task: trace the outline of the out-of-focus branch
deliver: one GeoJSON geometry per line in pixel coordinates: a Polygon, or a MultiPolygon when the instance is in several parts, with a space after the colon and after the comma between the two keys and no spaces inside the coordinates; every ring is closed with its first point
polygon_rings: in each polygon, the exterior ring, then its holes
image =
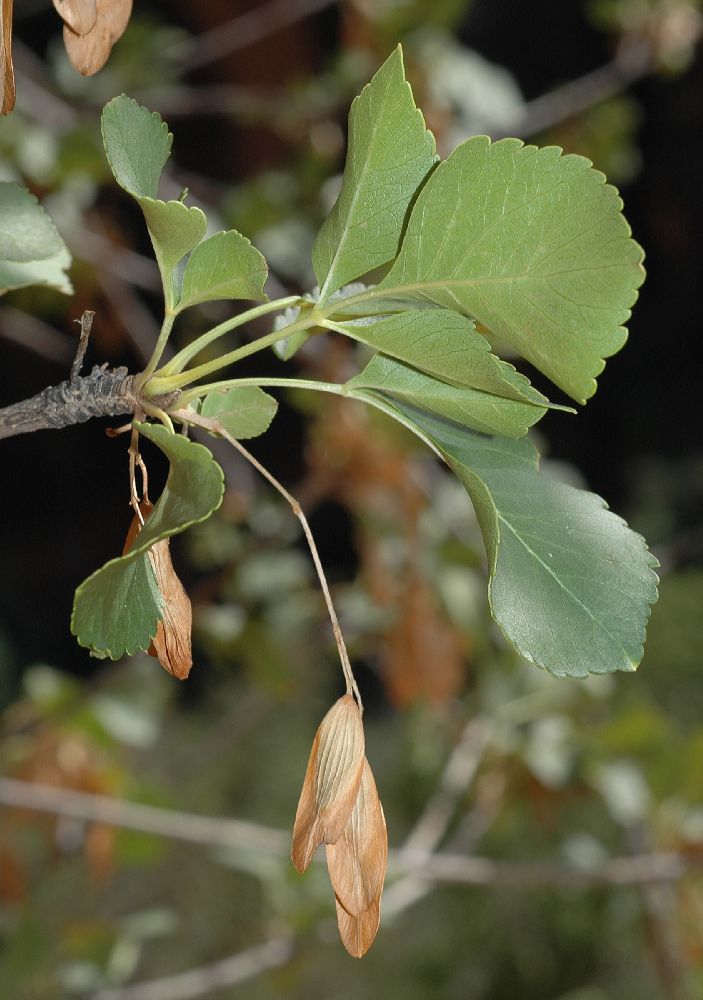
{"type": "MultiPolygon", "coordinates": [[[[681,939],[676,917],[679,910],[676,885],[670,882],[654,884],[644,884],[640,887],[646,921],[649,925],[652,957],[662,988],[662,996],[669,1000],[693,1000],[697,991],[694,984],[691,966],[681,939]]],[[[643,823],[637,823],[626,830],[627,846],[634,851],[644,851],[650,848],[651,836],[643,823]]]]}
{"type": "MultiPolygon", "coordinates": [[[[145,364],[151,356],[158,334],[158,326],[152,314],[134,291],[130,283],[117,276],[112,272],[104,271],[98,274],[98,280],[112,308],[120,320],[128,338],[141,363],[145,364]]],[[[172,353],[168,344],[164,352],[166,361],[172,353]]]]}
{"type": "Polygon", "coordinates": [[[68,102],[55,93],[48,82],[45,64],[14,35],[13,48],[18,94],[17,108],[31,118],[39,122],[53,134],[62,134],[77,126],[80,119],[78,111],[68,102]]]}
{"type": "Polygon", "coordinates": [[[157,292],[161,287],[157,266],[154,260],[128,248],[120,246],[101,234],[82,225],[68,235],[69,248],[74,256],[130,284],[151,292],[157,292]]]}
{"type": "Polygon", "coordinates": [[[289,961],[293,953],[293,944],[290,938],[281,936],[227,958],[177,974],[118,988],[104,989],[94,994],[91,1000],[195,1000],[200,997],[210,997],[212,993],[247,981],[270,969],[279,967],[289,961]]]}
{"type": "Polygon", "coordinates": [[[228,84],[224,84],[195,87],[177,83],[169,85],[154,86],[133,92],[135,99],[149,107],[157,107],[164,117],[171,118],[194,115],[213,114],[230,115],[244,118],[269,119],[279,110],[281,100],[285,99],[284,88],[258,88],[228,84]]]}
{"type": "Polygon", "coordinates": [[[644,39],[636,39],[623,45],[612,61],[582,76],[557,87],[543,95],[525,103],[521,108],[516,109],[515,118],[507,122],[503,121],[499,127],[492,128],[489,121],[487,125],[487,132],[495,139],[511,136],[529,137],[547,130],[576,115],[584,112],[620,92],[652,71],[652,49],[650,43],[644,39]]]}
{"type": "MultiPolygon", "coordinates": [[[[694,856],[671,852],[660,852],[611,858],[595,869],[583,869],[567,864],[531,862],[527,863],[495,861],[477,856],[468,857],[446,854],[434,854],[413,874],[436,883],[472,885],[494,888],[526,889],[544,887],[564,888],[579,887],[645,885],[678,881],[690,872],[703,870],[703,851],[694,856]]],[[[406,856],[405,862],[409,867],[413,862],[412,856],[406,856]]]]}
{"type": "MultiPolygon", "coordinates": [[[[643,885],[677,881],[689,873],[703,869],[703,844],[700,851],[686,853],[670,852],[655,852],[612,858],[595,869],[582,869],[575,866],[548,862],[508,862],[450,854],[433,854],[428,858],[425,850],[411,854],[406,848],[389,853],[389,867],[393,875],[410,874],[429,883],[462,884],[495,888],[574,887],[643,885]]],[[[289,832],[247,821],[200,815],[148,806],[103,796],[0,777],[0,804],[132,829],[177,840],[214,847],[238,847],[280,857],[287,855],[290,844],[289,832]]]]}
{"type": "MultiPolygon", "coordinates": [[[[402,865],[406,858],[412,858],[411,868],[422,868],[432,856],[446,834],[459,801],[469,788],[476,775],[490,736],[489,726],[484,719],[476,718],[466,724],[446,764],[437,788],[397,855],[402,865]]],[[[384,900],[384,912],[388,914],[400,912],[422,898],[431,890],[432,884],[410,873],[388,888],[384,900]]]]}
{"type": "Polygon", "coordinates": [[[75,343],[69,335],[57,330],[40,319],[10,306],[1,306],[0,311],[0,335],[6,340],[34,353],[47,360],[65,367],[69,364],[75,352],[75,343]]]}
{"type": "Polygon", "coordinates": [[[236,51],[243,49],[311,15],[335,4],[338,0],[271,0],[271,1],[195,37],[171,47],[166,53],[178,60],[181,70],[188,71],[213,62],[236,51]]]}
{"type": "Polygon", "coordinates": [[[8,805],[77,818],[87,821],[104,823],[178,840],[210,846],[239,846],[278,855],[285,855],[289,848],[289,837],[285,832],[245,821],[200,815],[154,807],[103,796],[90,794],[52,786],[40,785],[8,778],[0,778],[0,802],[8,805]]]}

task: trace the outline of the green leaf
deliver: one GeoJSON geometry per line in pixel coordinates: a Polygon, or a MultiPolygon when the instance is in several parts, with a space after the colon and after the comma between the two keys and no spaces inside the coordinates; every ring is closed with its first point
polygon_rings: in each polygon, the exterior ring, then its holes
{"type": "Polygon", "coordinates": [[[54,256],[50,258],[29,263],[19,263],[0,261],[0,294],[5,291],[36,285],[43,285],[51,287],[65,294],[73,294],[73,288],[66,272],[71,263],[71,255],[66,247],[54,256]]]}
{"type": "Polygon", "coordinates": [[[350,110],[348,153],[339,197],[318,235],[313,248],[313,263],[320,290],[320,304],[325,303],[333,292],[352,280],[393,259],[397,253],[409,205],[436,160],[434,138],[426,128],[421,112],[416,108],[410,86],[405,80],[402,53],[399,46],[354,101],[350,110]]]}
{"type": "Polygon", "coordinates": [[[472,321],[448,309],[429,308],[402,312],[386,318],[339,323],[338,327],[349,336],[376,349],[449,382],[484,390],[511,399],[545,405],[547,399],[531,386],[528,380],[510,365],[492,354],[489,343],[478,333],[472,321]]]}
{"type": "Polygon", "coordinates": [[[164,166],[170,154],[172,137],[158,113],[149,111],[124,94],[111,100],[103,110],[101,120],[103,143],[110,167],[117,182],[123,189],[136,198],[146,197],[153,199],[157,198],[159,180],[164,166]]]}
{"type": "Polygon", "coordinates": [[[242,299],[263,300],[267,298],[263,290],[268,273],[267,264],[262,254],[251,245],[250,241],[235,230],[218,233],[196,246],[189,258],[184,271],[181,297],[178,307],[179,311],[197,303],[220,299],[242,299]]]}
{"type": "Polygon", "coordinates": [[[67,294],[72,293],[73,289],[65,272],[71,263],[71,256],[56,228],[35,197],[23,187],[13,182],[0,182],[0,294],[8,290],[34,285],[47,285],[67,294]]]}
{"type": "MultiPolygon", "coordinates": [[[[305,344],[312,335],[312,330],[302,330],[285,337],[273,344],[272,349],[281,360],[287,361],[305,344]]],[[[285,334],[285,328],[290,325],[298,319],[301,311],[299,307],[287,307],[282,313],[274,318],[273,331],[281,330],[285,334]]]]}
{"type": "Polygon", "coordinates": [[[277,401],[258,387],[252,386],[244,386],[212,391],[203,400],[200,413],[205,417],[217,419],[235,439],[246,439],[258,436],[267,430],[278,408],[277,401]]]}
{"type": "Polygon", "coordinates": [[[220,505],[223,494],[223,473],[207,448],[159,425],[134,423],[141,434],[155,443],[169,458],[170,470],[163,492],[130,552],[109,562],[83,582],[76,591],[70,628],[80,644],[89,648],[98,656],[116,659],[149,646],[162,616],[162,601],[146,551],[154,543],[183,531],[192,524],[205,520],[220,505]]]}
{"type": "Polygon", "coordinates": [[[186,254],[202,240],[207,228],[207,219],[202,210],[196,207],[188,207],[179,201],[173,200],[166,202],[141,196],[138,200],[145,217],[161,274],[167,307],[172,309],[175,305],[176,297],[173,281],[173,270],[186,254]]]}
{"type": "Polygon", "coordinates": [[[594,377],[602,371],[605,359],[623,346],[627,335],[623,327],[644,277],[642,249],[632,240],[617,191],[582,156],[563,155],[557,147],[538,149],[509,138],[492,144],[486,137],[475,137],[462,144],[433,173],[415,201],[398,258],[378,288],[386,294],[420,299],[463,312],[480,321],[500,341],[507,342],[577,401],[584,402],[596,389],[594,377]]]}
{"type": "Polygon", "coordinates": [[[346,383],[348,395],[365,400],[367,390],[375,390],[401,399],[409,403],[486,434],[499,434],[511,437],[521,437],[546,413],[546,407],[522,401],[518,401],[478,389],[453,386],[425,374],[398,361],[376,354],[362,371],[346,383]]]}
{"type": "Polygon", "coordinates": [[[0,263],[5,261],[29,263],[56,256],[65,246],[54,225],[33,194],[20,185],[12,182],[0,182],[0,263]]]}
{"type": "Polygon", "coordinates": [[[601,498],[555,480],[538,471],[538,453],[529,442],[479,436],[443,419],[399,403],[396,411],[404,422],[437,448],[469,492],[475,508],[487,550],[490,571],[489,596],[492,614],[508,639],[523,657],[556,675],[575,677],[635,669],[642,657],[646,623],[657,592],[656,560],[647,550],[644,540],[608,509],[601,498]]]}

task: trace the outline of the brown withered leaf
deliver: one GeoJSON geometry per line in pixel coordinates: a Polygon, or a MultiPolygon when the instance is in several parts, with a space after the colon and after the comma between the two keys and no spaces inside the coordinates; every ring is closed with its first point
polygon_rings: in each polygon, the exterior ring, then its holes
{"type": "Polygon", "coordinates": [[[0,843],[0,904],[19,904],[25,902],[29,894],[29,880],[25,865],[20,856],[13,850],[0,843]]]}
{"type": "Polygon", "coordinates": [[[105,882],[114,871],[116,840],[115,828],[101,823],[92,823],[86,830],[83,847],[84,855],[89,872],[96,882],[105,882]]]}
{"type": "Polygon", "coordinates": [[[115,43],[125,31],[130,18],[132,7],[132,0],[96,0],[96,20],[91,30],[82,35],[76,33],[65,23],[63,31],[64,43],[69,60],[82,76],[90,76],[99,71],[105,64],[115,43]]]}
{"type": "Polygon", "coordinates": [[[349,694],[339,699],[322,720],[315,736],[306,771],[295,820],[291,856],[294,865],[300,873],[306,870],[316,849],[321,843],[330,844],[339,840],[348,821],[358,795],[363,770],[365,746],[361,715],[354,699],[349,694]]]}
{"type": "Polygon", "coordinates": [[[357,916],[350,915],[336,898],[336,906],[338,926],[341,939],[347,951],[352,957],[361,958],[369,949],[373,943],[380,924],[380,900],[376,900],[363,912],[357,916]]]}
{"type": "Polygon", "coordinates": [[[75,34],[82,36],[91,31],[96,24],[97,16],[96,0],[53,0],[53,5],[64,22],[75,34]]]}
{"type": "MultiPolygon", "coordinates": [[[[163,597],[163,618],[158,624],[156,635],[147,653],[157,659],[164,669],[178,679],[185,679],[189,674],[192,664],[191,638],[192,628],[192,610],[190,600],[174,570],[170,555],[169,539],[165,539],[150,547],[148,554],[158,587],[163,597]]],[[[129,551],[141,529],[141,523],[135,513],[130,526],[122,553],[129,551]]],[[[146,522],[154,506],[146,500],[139,503],[142,516],[146,522]]]]}
{"type": "Polygon", "coordinates": [[[15,84],[12,54],[12,24],[13,0],[0,0],[0,76],[2,80],[2,104],[0,110],[0,114],[7,114],[13,109],[15,102],[15,84]]]}
{"type": "Polygon", "coordinates": [[[389,695],[394,704],[405,706],[421,700],[439,705],[446,704],[455,697],[465,678],[466,672],[464,654],[457,632],[438,606],[433,592],[426,579],[416,571],[412,570],[404,579],[400,615],[388,632],[381,654],[381,672],[389,695]]]}
{"type": "Polygon", "coordinates": [[[357,799],[343,833],[337,843],[326,846],[326,852],[329,875],[336,897],[351,916],[361,916],[375,900],[380,899],[386,872],[388,845],[385,819],[370,766],[365,758],[357,799]]]}

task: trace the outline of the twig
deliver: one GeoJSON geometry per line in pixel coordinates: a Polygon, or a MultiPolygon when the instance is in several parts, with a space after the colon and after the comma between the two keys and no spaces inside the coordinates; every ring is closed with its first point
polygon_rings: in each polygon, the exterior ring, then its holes
{"type": "Polygon", "coordinates": [[[200,997],[211,997],[212,993],[244,982],[270,969],[280,967],[291,959],[293,952],[293,943],[289,937],[280,936],[222,960],[177,974],[118,988],[104,989],[94,994],[91,1000],[193,1000],[200,997]]]}
{"type": "Polygon", "coordinates": [[[624,44],[613,60],[526,103],[516,110],[513,119],[492,128],[489,121],[485,130],[495,139],[513,135],[528,137],[547,130],[567,119],[584,112],[620,92],[652,71],[652,49],[650,43],[643,39],[636,39],[624,44]]]}
{"type": "Polygon", "coordinates": [[[400,851],[415,855],[423,852],[428,856],[434,851],[444,837],[455,811],[459,798],[464,795],[475,777],[490,735],[490,729],[486,721],[481,717],[468,720],[448,759],[437,788],[400,851]]]}
{"type": "Polygon", "coordinates": [[[95,312],[91,310],[85,310],[80,319],[76,321],[80,324],[80,333],[79,342],[74,360],[70,369],[69,380],[74,381],[80,375],[89,339],[95,312]]]}
{"type": "MultiPolygon", "coordinates": [[[[451,854],[413,855],[406,850],[390,851],[389,866],[393,875],[411,874],[428,882],[519,889],[551,886],[556,888],[632,885],[648,885],[677,881],[690,873],[703,869],[703,849],[696,853],[656,852],[611,858],[596,869],[582,869],[572,865],[534,862],[504,862],[476,856],[469,857],[451,854]]],[[[199,815],[154,807],[109,797],[0,777],[0,803],[10,806],[77,818],[89,822],[97,822],[211,847],[236,847],[282,857],[288,856],[290,835],[285,831],[242,820],[199,815]]]]}
{"type": "Polygon", "coordinates": [[[13,48],[16,73],[17,73],[18,109],[40,123],[55,135],[65,134],[78,124],[80,117],[75,108],[68,102],[62,99],[40,80],[46,81],[48,76],[45,64],[26,46],[15,36],[13,48]]]}
{"type": "Polygon", "coordinates": [[[124,367],[110,370],[96,365],[88,376],[80,376],[46,388],[33,397],[0,409],[0,439],[45,429],[59,429],[87,421],[95,417],[123,415],[134,412],[135,398],[132,392],[133,378],[124,367]]]}
{"type": "Polygon", "coordinates": [[[84,226],[79,226],[68,237],[69,247],[75,257],[107,272],[124,281],[150,292],[156,292],[161,288],[161,284],[156,264],[154,260],[126,247],[121,247],[101,234],[84,226]]]}
{"type": "Polygon", "coordinates": [[[220,422],[203,417],[190,410],[179,410],[171,414],[174,418],[200,427],[224,438],[268,481],[287,502],[302,526],[316,570],[331,622],[334,636],[347,686],[347,693],[353,694],[357,701],[360,710],[363,714],[363,703],[352,670],[341,629],[339,624],[315,541],[304,513],[298,502],[272,474],[236,439],[232,436],[220,422]]]}
{"type": "Polygon", "coordinates": [[[158,107],[161,115],[173,118],[194,115],[213,114],[242,117],[271,118],[281,110],[281,103],[285,97],[285,88],[258,88],[224,84],[194,87],[183,84],[171,84],[138,89],[133,92],[134,98],[148,107],[158,107]]]}
{"type": "MultiPolygon", "coordinates": [[[[649,926],[653,963],[658,974],[664,996],[669,1000],[694,1000],[694,986],[690,968],[677,928],[676,915],[679,908],[676,892],[677,886],[671,883],[643,884],[641,890],[646,920],[649,926]]],[[[641,851],[649,848],[651,838],[643,823],[636,823],[627,829],[626,833],[628,846],[633,850],[641,851]]]]}
{"type": "MultiPolygon", "coordinates": [[[[703,869],[703,853],[693,856],[672,852],[653,853],[611,858],[596,869],[581,869],[572,865],[532,862],[527,863],[495,861],[477,856],[468,857],[446,854],[434,854],[415,874],[432,882],[449,884],[482,886],[494,888],[524,889],[545,887],[566,888],[576,887],[587,888],[601,886],[649,885],[678,881],[689,873],[703,869]]],[[[405,864],[412,865],[413,857],[405,856],[405,864]]]]}
{"type": "Polygon", "coordinates": [[[7,805],[60,815],[69,816],[86,821],[103,823],[183,841],[210,846],[232,846],[265,851],[270,854],[285,856],[289,849],[289,837],[286,832],[239,820],[199,815],[156,807],[52,786],[35,784],[8,778],[0,778],[0,802],[7,805]]]}
{"type": "Polygon", "coordinates": [[[180,71],[186,72],[218,60],[236,51],[246,48],[312,14],[334,5],[338,0],[272,0],[244,14],[184,42],[180,42],[167,49],[167,55],[178,60],[180,71]]]}

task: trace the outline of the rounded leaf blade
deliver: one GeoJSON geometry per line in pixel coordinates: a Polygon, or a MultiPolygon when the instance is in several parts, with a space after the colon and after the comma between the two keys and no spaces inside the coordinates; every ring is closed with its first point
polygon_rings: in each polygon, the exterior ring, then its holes
{"type": "Polygon", "coordinates": [[[576,400],[583,402],[596,391],[595,379],[607,358],[622,348],[627,335],[623,327],[644,277],[642,249],[632,240],[618,193],[584,157],[561,154],[560,148],[525,146],[517,138],[495,142],[479,135],[460,145],[432,174],[413,207],[399,256],[378,288],[390,294],[430,301],[478,319],[494,336],[512,346],[576,400]]]}

